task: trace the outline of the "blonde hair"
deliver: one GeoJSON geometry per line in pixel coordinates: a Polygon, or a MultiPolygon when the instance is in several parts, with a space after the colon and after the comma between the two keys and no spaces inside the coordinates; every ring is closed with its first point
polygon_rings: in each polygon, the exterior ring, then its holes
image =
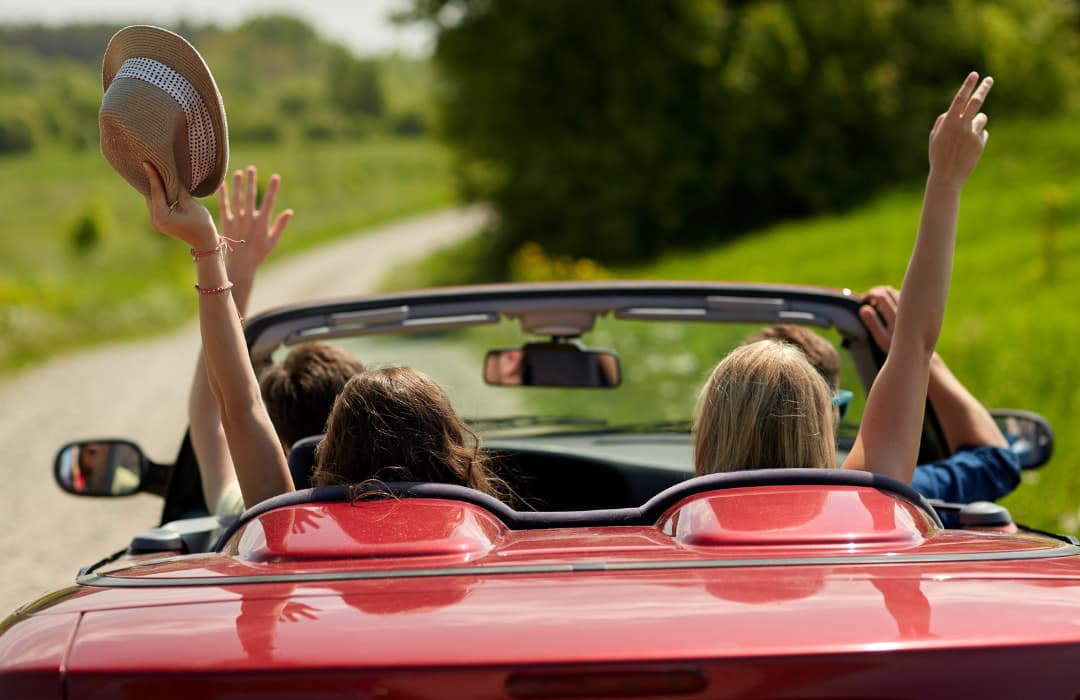
{"type": "Polygon", "coordinates": [[[695,468],[698,475],[755,468],[797,467],[835,468],[834,415],[828,384],[797,346],[774,340],[762,340],[735,349],[714,368],[700,395],[694,429],[695,468]]]}

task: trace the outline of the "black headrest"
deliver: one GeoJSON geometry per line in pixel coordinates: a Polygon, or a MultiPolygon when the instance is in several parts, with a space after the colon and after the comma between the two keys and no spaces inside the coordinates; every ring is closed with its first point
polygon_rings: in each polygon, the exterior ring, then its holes
{"type": "Polygon", "coordinates": [[[315,448],[323,439],[325,435],[314,435],[296,441],[291,448],[288,458],[288,466],[294,485],[296,489],[306,489],[312,486],[311,479],[316,463],[315,448]]]}
{"type": "Polygon", "coordinates": [[[920,507],[937,527],[943,527],[940,518],[924,497],[909,486],[891,478],[865,471],[811,468],[782,468],[728,472],[691,478],[664,490],[639,507],[577,511],[543,512],[516,511],[490,495],[459,485],[424,482],[371,482],[353,487],[333,486],[305,489],[272,497],[249,509],[223,533],[212,549],[219,550],[232,535],[247,522],[265,512],[281,507],[322,502],[342,502],[366,492],[382,492],[401,498],[428,498],[464,501],[486,509],[512,530],[623,525],[653,525],[672,507],[684,499],[696,494],[714,490],[773,485],[838,485],[871,487],[901,498],[920,507]]]}

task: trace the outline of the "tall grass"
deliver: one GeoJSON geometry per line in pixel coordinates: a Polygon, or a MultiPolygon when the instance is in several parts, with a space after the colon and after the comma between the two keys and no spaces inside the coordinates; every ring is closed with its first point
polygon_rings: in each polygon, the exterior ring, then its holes
{"type": "MultiPolygon", "coordinates": [[[[71,348],[100,340],[156,333],[190,316],[195,310],[190,298],[190,264],[172,243],[150,229],[143,199],[113,172],[98,152],[44,151],[30,156],[0,158],[0,333],[0,372],[16,368],[71,348]]],[[[258,165],[262,184],[272,172],[280,172],[284,181],[278,205],[297,210],[278,256],[372,224],[447,204],[453,199],[448,154],[430,139],[375,139],[355,143],[304,143],[233,147],[231,166],[258,165]]],[[[217,200],[213,196],[203,201],[216,214],[217,200]]]]}

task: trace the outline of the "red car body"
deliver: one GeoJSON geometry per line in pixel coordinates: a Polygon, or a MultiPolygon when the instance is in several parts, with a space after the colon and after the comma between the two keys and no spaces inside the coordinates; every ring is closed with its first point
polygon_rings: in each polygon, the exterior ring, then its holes
{"type": "Polygon", "coordinates": [[[928,697],[979,693],[994,697],[1075,697],[1080,671],[1080,548],[1037,534],[943,530],[918,504],[880,488],[842,483],[741,485],[733,478],[678,499],[653,523],[511,529],[491,509],[442,497],[282,505],[257,514],[232,536],[221,553],[148,558],[96,573],[15,616],[0,639],[3,697],[410,697],[928,697]]]}
{"type": "Polygon", "coordinates": [[[145,555],[133,550],[82,571],[75,584],[27,606],[0,623],[0,697],[7,698],[462,698],[894,698],[929,697],[1076,698],[1080,688],[1080,548],[1069,538],[1028,531],[1005,522],[946,530],[934,509],[908,487],[867,473],[786,468],[715,475],[675,483],[641,505],[551,512],[515,510],[468,489],[438,485],[391,485],[392,498],[351,499],[347,489],[334,487],[287,494],[254,507],[228,529],[216,548],[204,553],[182,553],[180,546],[145,555]]]}

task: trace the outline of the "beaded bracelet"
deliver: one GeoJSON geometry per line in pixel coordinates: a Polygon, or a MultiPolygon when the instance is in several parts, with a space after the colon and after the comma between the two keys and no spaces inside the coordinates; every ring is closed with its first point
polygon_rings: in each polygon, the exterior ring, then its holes
{"type": "Polygon", "coordinates": [[[224,285],[213,288],[206,288],[200,287],[197,283],[194,287],[200,295],[210,295],[222,293],[228,291],[233,288],[234,284],[230,281],[227,281],[224,285]]]}

